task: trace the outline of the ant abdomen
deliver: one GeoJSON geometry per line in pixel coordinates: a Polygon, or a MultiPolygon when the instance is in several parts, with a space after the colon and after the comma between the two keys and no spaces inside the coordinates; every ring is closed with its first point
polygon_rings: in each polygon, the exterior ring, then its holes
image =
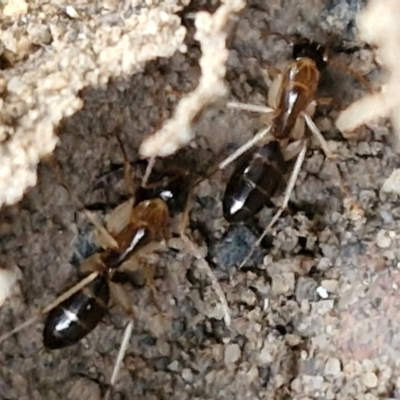
{"type": "Polygon", "coordinates": [[[110,295],[109,285],[105,276],[98,275],[93,281],[53,309],[49,313],[45,322],[43,333],[43,343],[46,348],[53,349],[59,349],[76,343],[94,329],[106,313],[110,295]]]}
{"type": "Polygon", "coordinates": [[[225,219],[229,222],[242,222],[252,217],[256,214],[265,206],[272,207],[271,197],[274,195],[282,181],[286,168],[286,164],[283,158],[278,141],[273,141],[261,147],[258,147],[247,153],[239,160],[226,188],[223,200],[223,211],[225,219]]]}

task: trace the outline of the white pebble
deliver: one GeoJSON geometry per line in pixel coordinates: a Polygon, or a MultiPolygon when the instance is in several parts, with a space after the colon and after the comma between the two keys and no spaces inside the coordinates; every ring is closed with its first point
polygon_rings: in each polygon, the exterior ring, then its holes
{"type": "Polygon", "coordinates": [[[15,288],[17,282],[22,276],[20,269],[16,265],[11,267],[0,267],[0,306],[2,306],[7,298],[12,294],[15,288]]]}
{"type": "Polygon", "coordinates": [[[177,372],[179,369],[179,362],[175,360],[176,361],[174,361],[167,366],[168,370],[175,372],[177,372]]]}
{"type": "Polygon", "coordinates": [[[238,344],[230,344],[226,346],[225,351],[224,357],[224,361],[225,365],[235,363],[240,357],[241,356],[241,352],[240,348],[238,344]]]}
{"type": "Polygon", "coordinates": [[[334,376],[338,375],[341,371],[341,367],[340,362],[338,359],[334,358],[329,358],[326,362],[324,371],[326,375],[330,375],[334,376]]]}
{"type": "Polygon", "coordinates": [[[73,19],[77,19],[81,16],[79,14],[73,6],[69,5],[67,5],[65,9],[65,13],[71,18],[73,19]]]}
{"type": "Polygon", "coordinates": [[[388,248],[391,246],[392,240],[389,234],[386,230],[379,230],[378,234],[377,232],[377,237],[376,239],[378,247],[383,248],[388,248]]]}
{"type": "Polygon", "coordinates": [[[323,299],[327,299],[329,297],[329,293],[328,292],[324,287],[320,286],[316,289],[318,295],[323,299]]]}
{"type": "Polygon", "coordinates": [[[377,386],[378,384],[378,379],[375,373],[373,372],[368,372],[362,375],[363,382],[367,388],[373,388],[377,386]]]}
{"type": "Polygon", "coordinates": [[[182,372],[182,376],[183,380],[189,383],[191,383],[193,380],[193,375],[192,371],[188,368],[184,368],[182,372]]]}

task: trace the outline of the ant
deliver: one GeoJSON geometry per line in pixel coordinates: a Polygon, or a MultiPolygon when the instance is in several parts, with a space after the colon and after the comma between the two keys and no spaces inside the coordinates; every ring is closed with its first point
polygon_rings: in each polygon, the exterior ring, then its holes
{"type": "MultiPolygon", "coordinates": [[[[332,64],[328,57],[327,47],[306,38],[297,38],[293,45],[292,58],[283,74],[278,74],[272,84],[268,94],[268,107],[229,102],[227,107],[270,114],[264,120],[269,126],[257,134],[225,160],[219,164],[218,169],[222,169],[237,158],[239,159],[226,188],[223,199],[223,211],[226,221],[234,223],[245,221],[257,214],[264,206],[273,207],[271,199],[276,193],[287,171],[290,160],[297,156],[285,193],[283,202],[262,234],[253,246],[250,252],[242,262],[241,266],[245,265],[255,250],[287,207],[307,151],[308,139],[305,133],[305,123],[329,160],[335,160],[335,156],[312,119],[318,100],[316,96],[321,74],[328,64],[332,64]]],[[[332,63],[353,75],[369,88],[364,78],[336,63],[332,63]]],[[[347,191],[343,184],[340,170],[337,167],[341,188],[347,195],[347,191]]],[[[278,35],[286,40],[281,34],[269,33],[278,35]]]]}
{"type": "MultiPolygon", "coordinates": [[[[129,199],[118,206],[107,216],[104,227],[89,210],[84,209],[87,216],[96,228],[100,250],[82,262],[79,269],[82,279],[31,318],[0,337],[0,343],[16,333],[38,321],[42,317],[47,315],[43,330],[43,346],[49,349],[60,349],[75,344],[96,328],[107,311],[110,297],[123,308],[129,320],[126,326],[118,355],[110,381],[110,388],[115,384],[133,328],[134,318],[134,309],[121,283],[125,283],[130,273],[134,273],[143,262],[144,254],[158,249],[170,236],[169,227],[171,216],[186,210],[189,196],[189,174],[184,171],[176,169],[164,171],[160,180],[149,183],[147,187],[135,188],[129,163],[120,139],[118,138],[124,157],[124,179],[131,195],[129,199]]],[[[202,258],[195,244],[182,234],[184,241],[190,245],[189,249],[196,258],[202,258]]],[[[145,273],[153,295],[155,291],[150,273],[145,273]]],[[[67,184],[62,182],[75,201],[82,205],[67,184]]],[[[53,162],[60,173],[58,164],[53,162]]]]}

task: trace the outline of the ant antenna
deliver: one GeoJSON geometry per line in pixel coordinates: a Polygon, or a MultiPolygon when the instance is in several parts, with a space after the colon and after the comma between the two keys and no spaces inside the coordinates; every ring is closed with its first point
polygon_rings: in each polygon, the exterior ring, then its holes
{"type": "Polygon", "coordinates": [[[292,40],[287,37],[289,36],[276,31],[270,31],[262,34],[262,38],[265,39],[269,36],[277,36],[278,38],[283,40],[289,45],[293,44],[292,40]]]}
{"type": "MultiPolygon", "coordinates": [[[[269,134],[273,126],[271,125],[256,134],[250,139],[245,143],[237,149],[230,155],[222,161],[205,176],[200,178],[191,185],[189,189],[192,189],[205,180],[209,178],[219,171],[224,169],[242,155],[252,148],[269,134]]],[[[267,107],[253,105],[258,109],[257,110],[253,109],[250,111],[263,112],[270,112],[270,110],[274,110],[267,107]]],[[[227,103],[232,108],[236,108],[241,109],[240,104],[242,103],[227,103]]],[[[250,106],[252,107],[252,105],[243,104],[245,107],[250,106]]]]}
{"type": "Polygon", "coordinates": [[[354,78],[362,84],[366,89],[369,93],[373,94],[374,90],[368,81],[359,73],[358,72],[335,60],[330,59],[326,62],[331,66],[346,73],[354,78]]]}
{"type": "Polygon", "coordinates": [[[117,133],[116,132],[116,137],[123,155],[124,161],[124,177],[125,183],[130,194],[133,199],[135,194],[136,189],[133,177],[133,173],[129,159],[125,148],[123,144],[123,142],[119,134],[117,133]]]}
{"type": "Polygon", "coordinates": [[[156,161],[156,157],[154,156],[149,159],[148,164],[146,168],[146,170],[142,180],[142,187],[145,188],[147,187],[148,181],[154,166],[156,161]]]}
{"type": "Polygon", "coordinates": [[[94,214],[85,207],[83,203],[71,188],[65,180],[60,166],[54,157],[51,157],[49,161],[55,170],[57,178],[59,182],[68,192],[71,198],[83,211],[87,217],[90,221],[105,239],[108,243],[109,247],[116,249],[118,249],[118,244],[114,238],[101,223],[95,214],[94,214]]]}

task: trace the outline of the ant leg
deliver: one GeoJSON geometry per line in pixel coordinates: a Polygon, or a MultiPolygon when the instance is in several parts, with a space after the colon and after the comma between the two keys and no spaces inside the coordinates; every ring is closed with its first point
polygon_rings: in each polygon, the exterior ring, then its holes
{"type": "Polygon", "coordinates": [[[162,312],[161,302],[158,299],[158,294],[155,283],[154,279],[155,273],[154,268],[143,258],[139,258],[138,263],[143,269],[145,284],[150,290],[151,298],[153,302],[157,308],[159,312],[162,312]]]}
{"type": "Polygon", "coordinates": [[[199,247],[186,235],[185,231],[188,224],[189,218],[189,210],[191,197],[190,193],[189,193],[185,208],[183,215],[184,216],[179,226],[179,230],[180,236],[184,243],[187,250],[193,257],[197,259],[198,263],[198,267],[208,276],[211,281],[212,286],[219,300],[224,313],[224,319],[225,325],[229,327],[231,323],[231,318],[230,311],[225,294],[217,278],[213,272],[210,266],[204,257],[199,247]]]}
{"type": "Polygon", "coordinates": [[[279,209],[275,214],[270,222],[257,241],[253,245],[250,251],[240,265],[239,269],[243,267],[250,259],[256,249],[261,243],[264,238],[270,231],[273,226],[280,217],[287,207],[289,201],[293,191],[303,163],[304,161],[307,149],[307,142],[305,141],[301,150],[297,157],[296,162],[290,177],[285,193],[284,199],[279,209]]]}
{"type": "Polygon", "coordinates": [[[116,361],[113,370],[112,375],[110,379],[110,384],[112,388],[115,385],[118,375],[121,369],[122,363],[126,353],[126,351],[128,347],[130,338],[132,334],[133,328],[133,322],[134,324],[133,318],[131,318],[128,323],[125,329],[120,347],[116,361]]]}
{"type": "Polygon", "coordinates": [[[148,181],[151,174],[153,168],[155,164],[156,158],[154,156],[149,159],[148,164],[146,168],[145,173],[143,177],[142,182],[141,184],[143,188],[147,188],[148,181]]]}
{"type": "Polygon", "coordinates": [[[329,59],[328,64],[332,66],[337,69],[341,70],[354,78],[360,82],[366,89],[366,90],[372,94],[374,93],[374,91],[372,87],[368,81],[358,72],[337,61],[329,59]]]}
{"type": "MultiPolygon", "coordinates": [[[[217,170],[220,170],[225,168],[234,161],[257,144],[259,142],[266,137],[271,130],[273,126],[270,126],[265,129],[259,132],[244,144],[241,146],[236,150],[228,157],[224,160],[218,164],[217,170]]],[[[272,135],[268,135],[271,136],[272,139],[272,135]]]]}
{"type": "MultiPolygon", "coordinates": [[[[107,392],[105,397],[108,398],[112,389],[116,382],[119,373],[121,369],[122,363],[128,347],[130,338],[133,330],[134,316],[134,311],[129,298],[126,292],[121,285],[110,281],[110,291],[114,302],[122,307],[127,315],[129,316],[129,321],[125,329],[120,347],[110,380],[110,385],[111,387],[107,392]]],[[[125,262],[119,267],[119,270],[132,271],[137,271],[140,265],[146,264],[145,275],[146,285],[150,287],[152,298],[157,308],[161,311],[161,306],[157,299],[157,292],[154,283],[154,275],[152,269],[147,268],[147,263],[135,255],[125,262]]],[[[162,243],[150,243],[142,249],[144,252],[153,251],[160,248],[162,243]]]]}
{"type": "Polygon", "coordinates": [[[152,299],[158,310],[161,312],[162,308],[158,300],[158,296],[156,287],[154,281],[154,270],[144,257],[140,257],[140,254],[149,254],[154,253],[165,250],[166,246],[165,242],[152,242],[147,245],[141,249],[136,254],[131,257],[126,261],[119,267],[119,271],[134,272],[138,271],[143,270],[143,273],[146,286],[150,289],[152,299]]]}
{"type": "Polygon", "coordinates": [[[350,219],[355,220],[361,220],[365,212],[351,193],[350,190],[346,184],[338,164],[336,161],[336,156],[330,149],[328,145],[317,127],[310,116],[306,113],[303,113],[303,116],[309,128],[314,135],[318,140],[325,154],[329,160],[334,162],[338,174],[339,182],[339,186],[343,196],[344,196],[344,207],[348,212],[350,219]]]}
{"type": "MultiPolygon", "coordinates": [[[[134,199],[130,197],[130,199],[119,205],[110,213],[105,217],[105,223],[107,231],[113,235],[117,235],[129,224],[134,204],[134,199]]],[[[101,237],[96,240],[100,243],[101,237]]]]}
{"type": "Polygon", "coordinates": [[[273,126],[270,126],[265,129],[259,132],[237,149],[229,156],[222,161],[205,176],[195,181],[190,187],[190,190],[205,180],[209,178],[219,171],[226,168],[230,164],[240,157],[242,155],[252,148],[259,142],[264,139],[265,142],[267,143],[272,140],[273,136],[269,134],[273,126]]]}
{"type": "Polygon", "coordinates": [[[134,311],[130,301],[129,297],[126,292],[121,285],[115,283],[110,280],[110,292],[114,302],[122,307],[127,315],[129,316],[129,321],[125,328],[119,351],[117,357],[110,380],[110,387],[107,392],[105,397],[108,398],[111,391],[117,380],[122,364],[124,358],[128,347],[130,338],[133,330],[134,316],[134,311]]]}
{"type": "Polygon", "coordinates": [[[303,113],[302,115],[304,118],[307,125],[311,132],[318,141],[327,158],[331,160],[335,160],[336,156],[329,147],[329,146],[316,125],[312,119],[307,113],[303,113]]]}
{"type": "Polygon", "coordinates": [[[228,108],[236,109],[254,112],[263,114],[274,113],[276,112],[276,109],[270,107],[258,105],[244,103],[236,102],[227,102],[226,104],[228,108]]]}
{"type": "Polygon", "coordinates": [[[53,156],[49,161],[56,171],[57,178],[60,184],[68,191],[69,195],[74,202],[82,209],[88,219],[95,227],[99,234],[102,238],[103,243],[107,245],[107,247],[111,248],[118,249],[118,244],[114,238],[101,223],[95,214],[86,209],[83,203],[74,192],[67,183],[63,177],[60,166],[53,156]]]}
{"type": "Polygon", "coordinates": [[[9,332],[0,336],[0,343],[4,341],[16,333],[28,327],[36,322],[43,316],[76,293],[87,285],[95,279],[99,274],[98,270],[88,275],[75,285],[66,291],[58,297],[51,303],[49,305],[38,311],[37,315],[31,318],[18,326],[9,332]]]}
{"type": "Polygon", "coordinates": [[[262,34],[262,38],[265,39],[269,36],[277,36],[278,38],[283,40],[289,45],[293,44],[293,38],[289,39],[290,35],[286,35],[276,31],[268,31],[263,33],[262,34]]]}
{"type": "Polygon", "coordinates": [[[225,294],[217,278],[213,272],[210,266],[205,259],[200,249],[187,235],[181,233],[181,237],[189,253],[193,255],[197,260],[199,269],[203,271],[210,278],[212,286],[218,297],[224,314],[224,321],[227,327],[229,327],[231,323],[231,318],[230,311],[225,294]]]}
{"type": "Polygon", "coordinates": [[[336,161],[336,155],[332,153],[328,145],[317,127],[310,116],[304,112],[303,116],[309,128],[314,135],[318,139],[323,150],[328,159],[335,162],[335,165],[338,173],[340,189],[345,199],[344,204],[345,208],[350,211],[350,218],[354,220],[361,219],[364,213],[364,211],[352,194],[346,184],[340,169],[336,161]]]}
{"type": "Polygon", "coordinates": [[[284,160],[285,161],[289,161],[295,158],[300,152],[302,148],[304,140],[297,140],[297,141],[289,143],[283,150],[282,148],[282,153],[284,160]]]}
{"type": "Polygon", "coordinates": [[[275,110],[277,110],[279,105],[279,100],[281,96],[282,91],[283,75],[280,73],[276,75],[276,76],[272,82],[269,89],[268,94],[268,105],[274,109],[275,110]]]}

